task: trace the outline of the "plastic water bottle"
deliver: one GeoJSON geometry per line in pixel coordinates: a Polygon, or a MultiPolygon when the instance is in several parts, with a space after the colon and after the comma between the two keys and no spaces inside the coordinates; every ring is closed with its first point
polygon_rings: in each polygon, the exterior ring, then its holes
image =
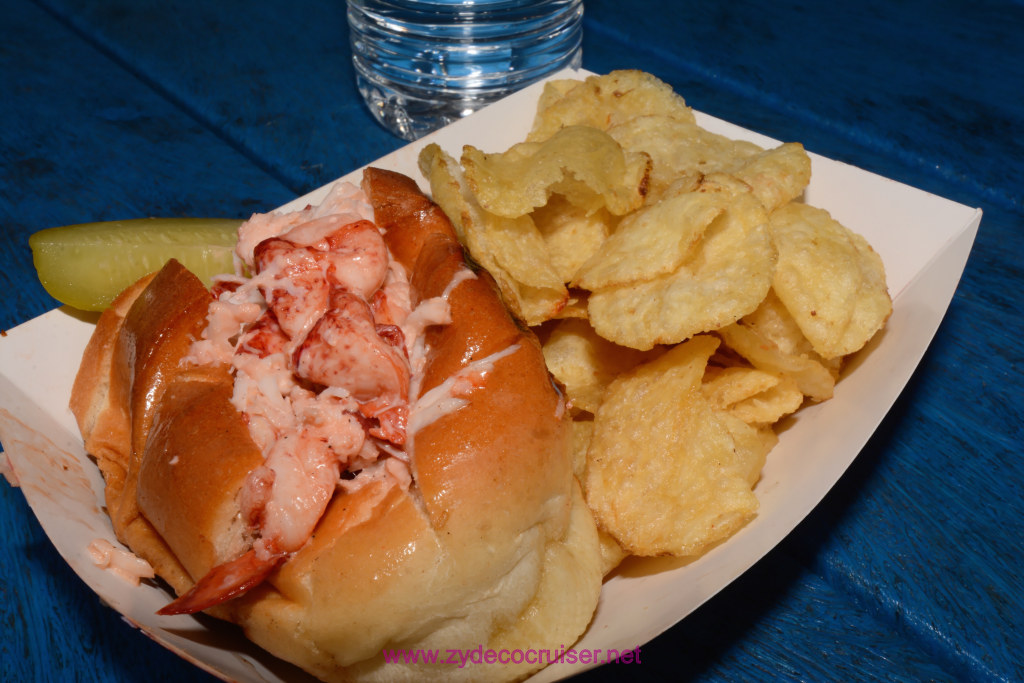
{"type": "Polygon", "coordinates": [[[388,129],[406,140],[413,140],[477,110],[560,69],[580,66],[583,0],[348,0],[348,19],[357,87],[376,119],[388,129]]]}

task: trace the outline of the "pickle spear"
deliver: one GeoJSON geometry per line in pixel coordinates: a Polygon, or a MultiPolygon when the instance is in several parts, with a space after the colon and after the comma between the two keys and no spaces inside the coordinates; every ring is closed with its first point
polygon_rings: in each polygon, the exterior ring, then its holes
{"type": "Polygon", "coordinates": [[[64,304],[86,311],[103,311],[121,291],[144,275],[159,269],[171,258],[175,258],[209,285],[214,275],[234,272],[233,251],[241,219],[176,218],[145,218],[82,224],[50,228],[34,233],[29,240],[34,262],[40,281],[49,294],[64,304]]]}

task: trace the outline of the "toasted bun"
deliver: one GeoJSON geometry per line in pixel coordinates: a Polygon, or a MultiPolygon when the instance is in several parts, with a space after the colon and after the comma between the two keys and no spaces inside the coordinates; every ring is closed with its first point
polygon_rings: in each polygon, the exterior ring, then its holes
{"type": "MultiPolygon", "coordinates": [[[[485,384],[462,409],[446,414],[409,437],[414,483],[407,491],[380,481],[348,494],[336,493],[310,539],[257,588],[208,612],[241,625],[252,641],[326,680],[504,680],[522,677],[546,663],[543,657],[519,657],[507,664],[468,661],[460,664],[386,663],[384,651],[439,650],[442,662],[452,650],[558,650],[574,642],[587,627],[600,593],[601,563],[596,529],[571,471],[568,423],[557,390],[551,385],[537,341],[508,316],[488,276],[462,280],[449,294],[453,323],[429,329],[424,393],[470,362],[514,346],[516,350],[497,361],[485,384]]],[[[197,279],[173,261],[155,276],[126,291],[100,320],[76,382],[72,402],[88,450],[96,456],[107,482],[107,499],[116,533],[180,594],[213,567],[244,552],[247,543],[238,498],[245,477],[263,458],[230,400],[233,380],[225,367],[183,368],[179,361],[203,327],[210,296],[197,279]]],[[[362,182],[392,253],[410,272],[414,294],[422,299],[440,295],[464,265],[462,251],[444,214],[406,176],[369,168],[362,182]]]]}

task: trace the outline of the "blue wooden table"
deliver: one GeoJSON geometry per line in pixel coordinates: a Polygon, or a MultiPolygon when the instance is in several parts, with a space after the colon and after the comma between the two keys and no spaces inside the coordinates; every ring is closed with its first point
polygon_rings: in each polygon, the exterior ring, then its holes
{"type": "MultiPolygon", "coordinates": [[[[666,680],[945,680],[1004,681],[1024,679],[1024,476],[1021,384],[1024,282],[1024,5],[1014,0],[924,0],[818,3],[795,0],[709,2],[586,0],[584,67],[601,73],[616,68],[643,68],[672,84],[697,109],[985,211],[976,244],[945,320],[907,389],[850,470],[804,523],[754,568],[683,622],[642,649],[642,665],[628,672],[666,680]]],[[[26,241],[31,232],[54,225],[143,216],[243,216],[276,206],[402,145],[374,123],[355,93],[341,0],[176,2],[136,0],[5,0],[0,16],[0,329],[8,329],[56,306],[36,282],[26,241]]],[[[18,490],[0,484],[0,680],[154,681],[202,678],[206,675],[142,637],[96,598],[54,552],[18,490]]],[[[581,678],[604,681],[624,672],[604,667],[581,678]]]]}

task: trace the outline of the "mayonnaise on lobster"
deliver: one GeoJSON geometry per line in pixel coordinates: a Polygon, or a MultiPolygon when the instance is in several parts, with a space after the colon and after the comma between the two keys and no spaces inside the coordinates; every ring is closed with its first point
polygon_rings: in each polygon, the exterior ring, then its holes
{"type": "MultiPolygon", "coordinates": [[[[236,255],[240,273],[217,281],[205,329],[182,364],[229,362],[234,378],[233,404],[244,417],[252,437],[264,455],[264,463],[250,472],[240,493],[240,510],[253,535],[252,547],[240,556],[213,568],[188,592],[161,610],[162,614],[188,613],[206,609],[257,586],[279,563],[308,540],[345,474],[350,491],[361,472],[383,459],[389,462],[373,471],[398,486],[410,485],[407,451],[411,385],[424,363],[424,330],[451,321],[447,297],[455,286],[474,275],[467,267],[458,272],[441,296],[423,300],[413,309],[407,272],[391,255],[361,189],[339,181],[319,206],[288,213],[258,214],[240,227],[236,255]]],[[[414,430],[465,404],[472,389],[483,388],[489,358],[435,389],[415,413],[414,430]]]]}

